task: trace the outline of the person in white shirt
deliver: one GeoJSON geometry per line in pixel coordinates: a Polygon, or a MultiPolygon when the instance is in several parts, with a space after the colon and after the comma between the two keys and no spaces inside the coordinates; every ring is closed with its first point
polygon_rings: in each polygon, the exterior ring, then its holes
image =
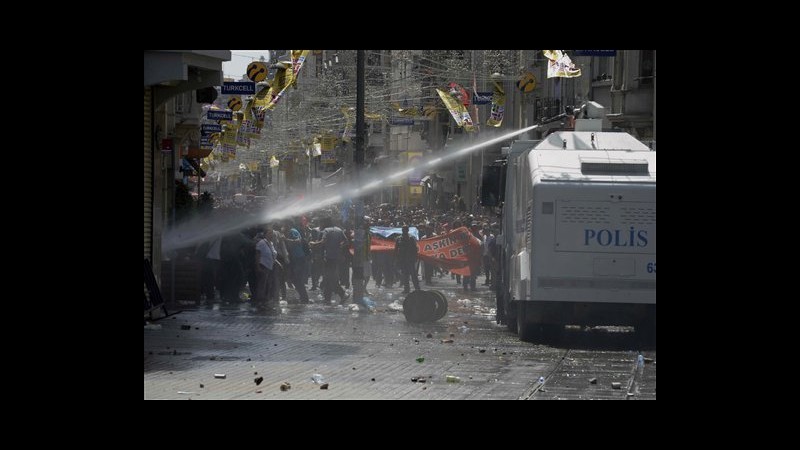
{"type": "MultiPolygon", "coordinates": [[[[256,259],[255,263],[257,278],[256,294],[255,303],[266,304],[268,300],[267,294],[272,280],[274,264],[277,253],[271,241],[267,239],[265,234],[260,233],[258,237],[258,241],[256,245],[256,259]]],[[[265,233],[272,231],[265,227],[265,233]]]]}

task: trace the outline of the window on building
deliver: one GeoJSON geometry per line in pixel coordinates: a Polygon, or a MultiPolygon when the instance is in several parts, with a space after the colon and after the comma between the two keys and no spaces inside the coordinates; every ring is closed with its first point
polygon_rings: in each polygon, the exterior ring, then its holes
{"type": "Polygon", "coordinates": [[[377,66],[381,65],[382,57],[382,50],[367,50],[367,65],[373,66],[377,66]]]}
{"type": "Polygon", "coordinates": [[[642,85],[653,85],[654,67],[654,50],[642,50],[640,53],[640,66],[639,83],[642,85]]]}
{"type": "Polygon", "coordinates": [[[611,64],[610,66],[611,57],[593,57],[595,65],[594,70],[595,77],[594,77],[593,81],[599,81],[608,80],[612,78],[612,74],[610,70],[611,64]]]}
{"type": "Polygon", "coordinates": [[[365,76],[368,85],[381,86],[384,84],[384,73],[379,69],[375,68],[368,71],[365,76]]]}
{"type": "Polygon", "coordinates": [[[191,100],[192,102],[191,93],[194,91],[189,91],[191,92],[179,94],[176,96],[175,107],[175,113],[187,113],[191,112],[191,100]]]}

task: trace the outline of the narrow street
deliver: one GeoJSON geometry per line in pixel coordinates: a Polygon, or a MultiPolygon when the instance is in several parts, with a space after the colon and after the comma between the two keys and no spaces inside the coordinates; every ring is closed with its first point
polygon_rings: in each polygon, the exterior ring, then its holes
{"type": "Polygon", "coordinates": [[[484,49],[312,50],[267,49],[263,50],[144,50],[143,140],[144,400],[315,399],[480,399],[537,400],[568,399],[656,400],[657,224],[656,50],[488,50],[484,49]],[[357,305],[343,289],[352,272],[372,277],[357,305]],[[417,271],[422,289],[405,296],[400,285],[377,288],[375,278],[390,283],[417,271]],[[324,280],[336,303],[324,302],[322,292],[303,290],[324,280]],[[472,291],[464,290],[450,274],[471,275],[472,291]],[[494,290],[483,284],[486,275],[502,281],[494,290]],[[300,294],[290,287],[280,300],[283,283],[300,285],[300,294]],[[434,267],[448,275],[429,280],[434,267]]]}
{"type": "MultiPolygon", "coordinates": [[[[655,348],[640,348],[636,335],[629,329],[566,329],[559,341],[536,344],[521,341],[504,327],[495,323],[493,294],[483,285],[475,292],[465,292],[450,278],[435,279],[434,287],[448,296],[447,316],[433,323],[413,324],[406,321],[402,312],[391,310],[392,301],[402,299],[401,288],[378,290],[371,280],[368,287],[377,306],[374,312],[355,311],[352,306],[323,305],[314,291],[311,305],[282,304],[279,311],[268,311],[243,303],[202,302],[178,305],[182,312],[150,323],[144,330],[144,399],[567,399],[655,399],[655,348]],[[635,363],[640,352],[647,359],[639,371],[635,363]],[[311,379],[316,373],[323,377],[317,384],[311,379]],[[458,378],[448,383],[448,376],[458,378]]],[[[289,288],[290,301],[298,294],[289,288]]]]}

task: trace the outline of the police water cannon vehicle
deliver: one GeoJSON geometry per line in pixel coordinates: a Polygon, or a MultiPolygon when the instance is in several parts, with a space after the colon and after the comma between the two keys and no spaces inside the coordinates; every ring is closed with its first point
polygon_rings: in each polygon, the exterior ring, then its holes
{"type": "Polygon", "coordinates": [[[656,152],[626,132],[602,130],[603,107],[590,101],[576,111],[558,116],[554,120],[566,117],[575,129],[555,131],[538,140],[515,141],[507,149],[507,157],[485,168],[480,200],[484,206],[499,207],[502,215],[502,228],[497,238],[497,320],[527,341],[558,332],[566,325],[596,326],[603,325],[633,326],[645,336],[654,338],[656,325],[656,152]]]}

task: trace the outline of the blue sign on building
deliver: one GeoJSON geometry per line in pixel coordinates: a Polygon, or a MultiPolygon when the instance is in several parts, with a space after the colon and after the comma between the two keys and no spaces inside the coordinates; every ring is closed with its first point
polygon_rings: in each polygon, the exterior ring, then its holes
{"type": "Polygon", "coordinates": [[[412,118],[405,118],[393,117],[391,118],[390,119],[390,125],[413,125],[414,121],[412,118]]]}
{"type": "Polygon", "coordinates": [[[221,91],[223,95],[255,95],[255,82],[224,82],[221,91]]]}
{"type": "Polygon", "coordinates": [[[207,114],[207,118],[211,120],[232,120],[232,111],[228,110],[209,110],[207,114]]]}
{"type": "Polygon", "coordinates": [[[204,134],[208,134],[222,131],[222,126],[218,124],[205,124],[201,125],[201,132],[204,134]]]}
{"type": "Polygon", "coordinates": [[[473,104],[477,105],[488,104],[492,102],[493,92],[475,92],[473,95],[473,104]]]}

